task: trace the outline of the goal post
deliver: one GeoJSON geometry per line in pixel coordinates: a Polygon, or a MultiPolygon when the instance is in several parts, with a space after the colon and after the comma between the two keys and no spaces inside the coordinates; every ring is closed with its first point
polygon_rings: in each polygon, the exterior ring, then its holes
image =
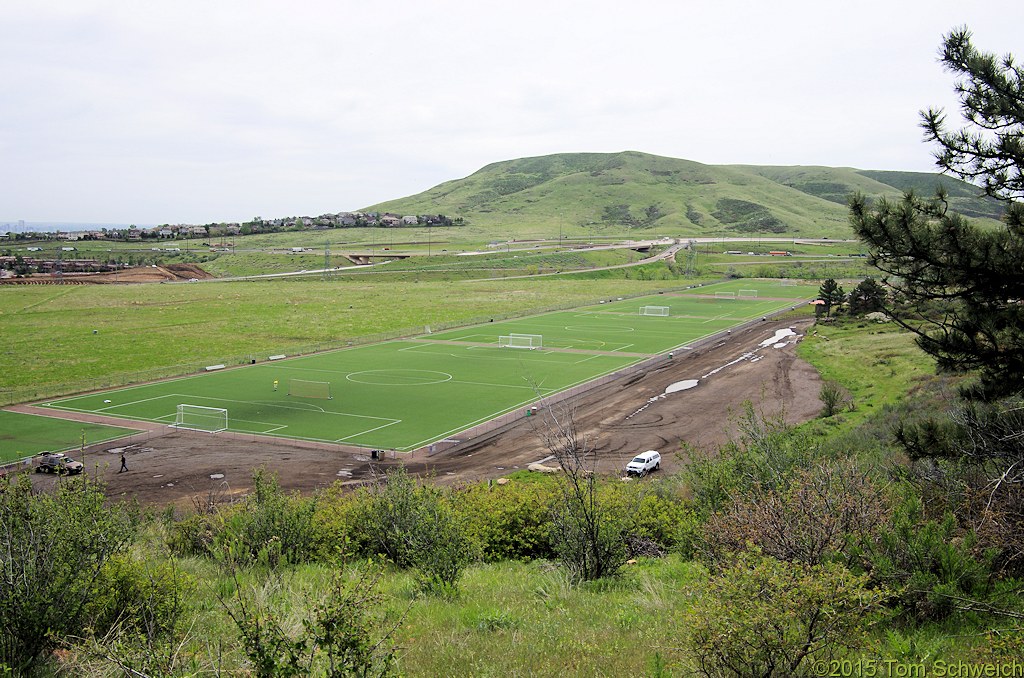
{"type": "Polygon", "coordinates": [[[506,348],[535,349],[542,348],[543,344],[542,339],[542,335],[526,334],[516,334],[515,333],[505,336],[499,336],[498,341],[499,347],[506,348]]]}
{"type": "Polygon", "coordinates": [[[742,289],[738,291],[738,296],[742,298],[758,298],[758,290],[754,289],[742,289]]]}
{"type": "Polygon", "coordinates": [[[639,315],[644,316],[652,316],[665,317],[669,316],[669,306],[642,306],[639,310],[639,315]]]}
{"type": "Polygon", "coordinates": [[[183,429],[216,433],[228,429],[228,409],[185,404],[178,404],[175,421],[173,427],[183,429]]]}
{"type": "Polygon", "coordinates": [[[736,292],[716,291],[715,296],[716,299],[728,299],[735,300],[737,297],[736,292]]]}
{"type": "Polygon", "coordinates": [[[331,382],[319,381],[314,381],[295,379],[289,379],[287,396],[306,398],[321,399],[332,399],[331,386],[331,382]]]}
{"type": "Polygon", "coordinates": [[[793,287],[797,286],[797,281],[793,279],[784,278],[780,280],[780,285],[784,287],[793,287]]]}

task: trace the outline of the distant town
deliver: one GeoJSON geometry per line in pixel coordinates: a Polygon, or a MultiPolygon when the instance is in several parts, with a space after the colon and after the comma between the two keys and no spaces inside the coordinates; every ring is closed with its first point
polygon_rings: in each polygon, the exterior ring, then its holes
{"type": "Polygon", "coordinates": [[[56,229],[51,231],[25,230],[25,223],[20,221],[18,230],[11,230],[11,225],[0,228],[0,239],[13,240],[53,239],[70,241],[85,240],[112,240],[127,241],[217,238],[263,233],[367,227],[397,228],[423,226],[461,226],[464,222],[462,217],[452,218],[442,214],[430,215],[404,215],[385,212],[340,212],[312,217],[302,216],[271,219],[256,217],[250,221],[239,223],[212,223],[203,225],[183,224],[166,224],[150,227],[105,227],[80,230],[69,230],[56,229]]]}

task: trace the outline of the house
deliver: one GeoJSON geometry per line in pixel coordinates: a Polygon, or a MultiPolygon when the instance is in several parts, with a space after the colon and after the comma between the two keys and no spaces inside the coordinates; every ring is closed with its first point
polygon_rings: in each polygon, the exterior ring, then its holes
{"type": "Polygon", "coordinates": [[[402,216],[402,223],[406,225],[417,225],[419,219],[415,216],[402,216]]]}

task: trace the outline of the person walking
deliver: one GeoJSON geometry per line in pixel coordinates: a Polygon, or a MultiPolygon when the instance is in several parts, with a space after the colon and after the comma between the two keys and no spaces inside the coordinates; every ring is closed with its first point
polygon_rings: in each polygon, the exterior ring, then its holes
{"type": "Polygon", "coordinates": [[[129,470],[127,466],[125,454],[122,450],[120,457],[121,467],[118,473],[125,472],[129,470]]]}

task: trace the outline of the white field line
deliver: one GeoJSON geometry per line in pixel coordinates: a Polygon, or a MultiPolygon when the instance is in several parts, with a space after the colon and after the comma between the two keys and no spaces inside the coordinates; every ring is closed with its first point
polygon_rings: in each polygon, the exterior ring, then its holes
{"type": "Polygon", "coordinates": [[[402,422],[402,420],[399,419],[393,420],[389,423],[385,424],[369,429],[341,438],[336,439],[334,442],[339,443],[357,437],[368,434],[373,432],[402,422]]]}
{"type": "MultiPolygon", "coordinates": [[[[486,415],[468,423],[461,424],[442,433],[434,435],[412,444],[395,448],[401,451],[405,451],[417,449],[427,444],[441,440],[455,433],[466,430],[478,425],[505,415],[522,407],[530,402],[537,402],[539,398],[530,398],[488,415],[486,415]]],[[[625,369],[630,366],[647,359],[648,358],[638,358],[625,365],[608,369],[601,373],[585,377],[557,389],[552,389],[549,395],[555,395],[585,383],[599,379],[621,369],[625,369]]]]}

